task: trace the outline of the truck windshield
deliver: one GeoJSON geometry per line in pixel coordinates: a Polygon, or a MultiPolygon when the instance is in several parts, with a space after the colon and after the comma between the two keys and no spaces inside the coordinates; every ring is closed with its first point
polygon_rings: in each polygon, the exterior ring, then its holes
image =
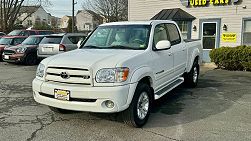
{"type": "Polygon", "coordinates": [[[0,41],[0,45],[10,45],[13,39],[11,38],[1,38],[0,41]]]}
{"type": "Polygon", "coordinates": [[[41,41],[43,38],[44,37],[30,37],[32,36],[29,37],[22,42],[22,45],[38,45],[41,41]]]}
{"type": "Polygon", "coordinates": [[[86,49],[84,48],[104,49],[129,49],[140,50],[144,50],[147,48],[150,34],[151,26],[149,25],[114,25],[112,26],[101,26],[96,29],[85,43],[81,48],[86,49]]]}

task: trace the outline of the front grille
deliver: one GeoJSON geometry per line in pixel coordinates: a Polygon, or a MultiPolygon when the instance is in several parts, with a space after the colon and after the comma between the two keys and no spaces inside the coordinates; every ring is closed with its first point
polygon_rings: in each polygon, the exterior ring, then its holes
{"type": "MultiPolygon", "coordinates": [[[[74,98],[70,97],[69,101],[76,102],[88,102],[92,103],[97,101],[97,99],[88,99],[74,98]]],[[[39,92],[40,95],[46,97],[55,99],[54,96],[55,95],[51,95],[44,93],[39,92]]]]}
{"type": "Polygon", "coordinates": [[[4,50],[4,54],[7,55],[11,55],[15,54],[15,51],[11,50],[4,50]]]}
{"type": "Polygon", "coordinates": [[[48,81],[56,82],[59,83],[72,84],[87,85],[91,85],[92,83],[91,77],[90,73],[88,69],[78,68],[59,67],[48,67],[46,73],[46,77],[44,78],[48,81]],[[64,77],[63,75],[64,73],[64,77]]]}

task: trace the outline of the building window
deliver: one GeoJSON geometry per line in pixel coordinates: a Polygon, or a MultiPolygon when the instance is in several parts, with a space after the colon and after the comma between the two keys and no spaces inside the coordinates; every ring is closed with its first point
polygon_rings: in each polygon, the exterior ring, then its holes
{"type": "Polygon", "coordinates": [[[177,21],[177,23],[180,29],[184,39],[190,39],[191,37],[191,29],[190,25],[191,27],[191,22],[189,21],[177,21]]]}
{"type": "Polygon", "coordinates": [[[251,45],[251,39],[250,41],[251,37],[251,20],[244,20],[243,36],[243,44],[246,45],[251,45]]]}
{"type": "Polygon", "coordinates": [[[30,20],[28,20],[28,26],[31,26],[32,25],[32,21],[30,20]]]}

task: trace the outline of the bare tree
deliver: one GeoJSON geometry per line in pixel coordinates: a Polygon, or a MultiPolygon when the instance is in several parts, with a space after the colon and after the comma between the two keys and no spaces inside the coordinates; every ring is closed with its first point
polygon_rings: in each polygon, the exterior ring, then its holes
{"type": "MultiPolygon", "coordinates": [[[[33,1],[25,0],[0,0],[0,22],[1,30],[5,31],[3,32],[8,32],[14,28],[12,27],[14,27],[19,15],[20,15],[20,10],[23,5],[31,5],[36,6],[47,5],[49,4],[49,0],[37,0],[33,1]]],[[[28,13],[27,17],[29,17],[29,16],[34,13],[28,13]]],[[[25,20],[26,18],[22,19],[25,20]]]]}
{"type": "Polygon", "coordinates": [[[101,15],[105,18],[107,22],[124,21],[126,21],[128,18],[128,0],[84,0],[83,4],[82,5],[83,9],[88,10],[92,10],[97,13],[101,15]]]}

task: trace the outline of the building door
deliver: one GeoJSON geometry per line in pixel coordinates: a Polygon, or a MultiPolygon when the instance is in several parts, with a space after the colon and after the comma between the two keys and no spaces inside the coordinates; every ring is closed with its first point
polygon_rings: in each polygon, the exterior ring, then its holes
{"type": "Polygon", "coordinates": [[[200,21],[200,39],[202,40],[203,48],[203,61],[206,62],[210,62],[211,60],[209,56],[209,52],[213,49],[218,48],[220,44],[220,28],[221,20],[219,19],[203,19],[201,20],[200,21]]]}
{"type": "Polygon", "coordinates": [[[203,22],[202,25],[202,35],[203,49],[206,50],[210,50],[216,48],[217,40],[216,41],[217,33],[217,22],[203,22]]]}

